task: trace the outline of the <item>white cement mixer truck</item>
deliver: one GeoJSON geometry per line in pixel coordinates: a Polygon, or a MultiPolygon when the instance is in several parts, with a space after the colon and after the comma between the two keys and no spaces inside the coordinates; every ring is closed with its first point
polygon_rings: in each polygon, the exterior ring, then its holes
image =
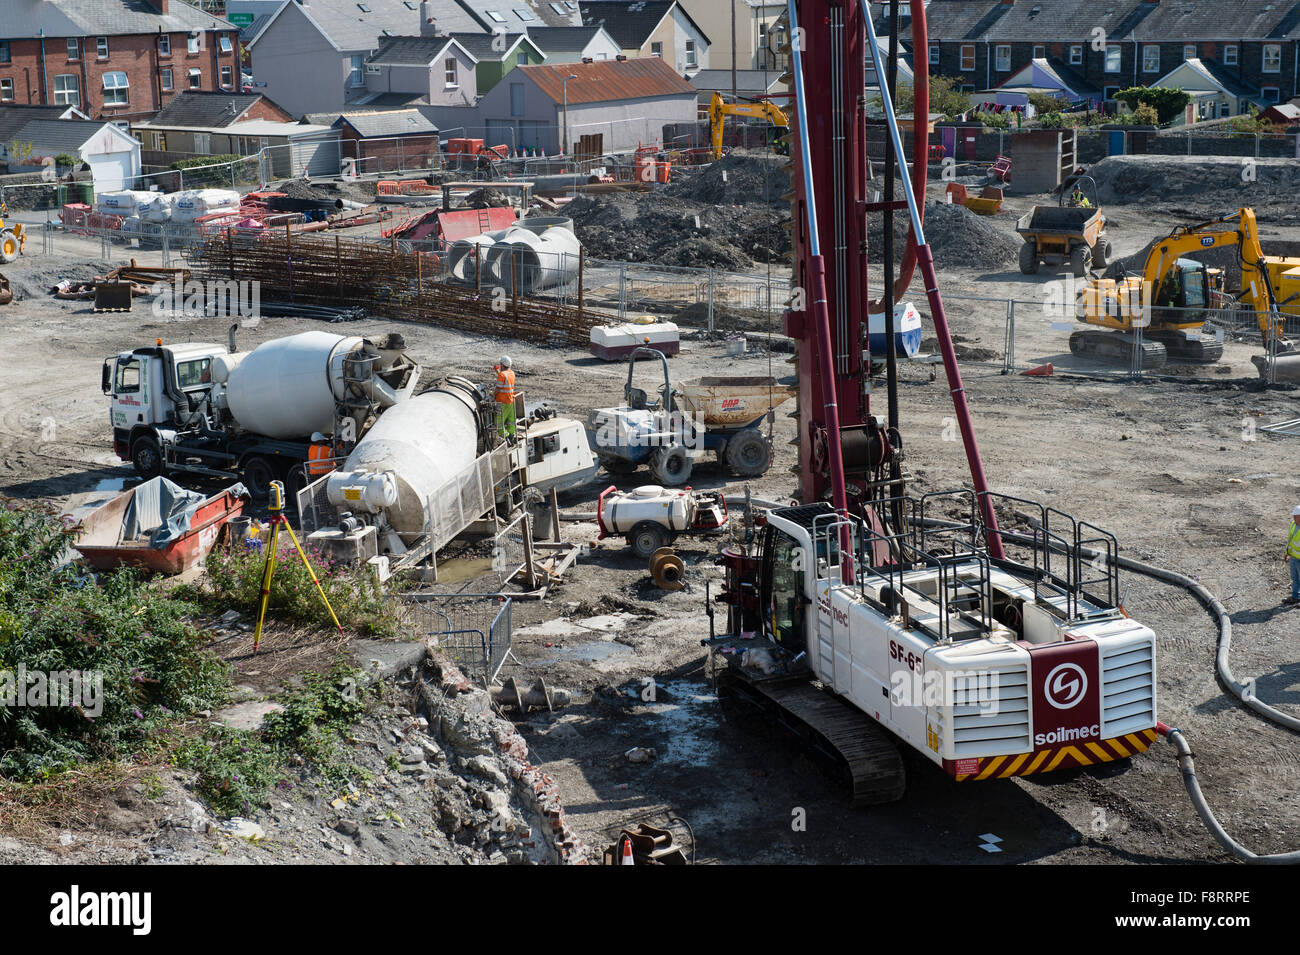
{"type": "Polygon", "coordinates": [[[284,480],[291,493],[299,486],[313,445],[321,447],[320,435],[349,452],[378,413],[411,397],[418,383],[421,368],[407,357],[402,336],[394,334],[372,340],[311,331],[269,341],[246,353],[237,351],[232,327],[229,345],[188,343],[137,348],[104,360],[101,389],[109,396],[114,449],[121,459],[130,461],[143,478],[177,473],[241,479],[255,497],[265,497],[272,480],[284,480]]]}

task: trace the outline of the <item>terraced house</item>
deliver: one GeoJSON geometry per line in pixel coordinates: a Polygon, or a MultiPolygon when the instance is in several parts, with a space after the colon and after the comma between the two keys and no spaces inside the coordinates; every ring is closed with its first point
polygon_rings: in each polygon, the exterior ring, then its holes
{"type": "Polygon", "coordinates": [[[1287,100],[1300,94],[1300,3],[1290,0],[1019,0],[977,3],[933,0],[925,5],[930,45],[928,55],[931,72],[959,78],[965,91],[978,92],[1022,83],[1032,74],[1035,82],[1061,87],[1062,94],[1096,102],[1111,99],[1118,90],[1134,86],[1153,86],[1186,61],[1199,61],[1195,74],[1208,74],[1216,87],[1222,86],[1224,116],[1287,100]]]}
{"type": "Polygon", "coordinates": [[[153,116],[182,90],[238,90],[240,54],[238,29],[228,21],[179,0],[0,0],[0,104],[72,106],[93,119],[123,123],[153,116]]]}

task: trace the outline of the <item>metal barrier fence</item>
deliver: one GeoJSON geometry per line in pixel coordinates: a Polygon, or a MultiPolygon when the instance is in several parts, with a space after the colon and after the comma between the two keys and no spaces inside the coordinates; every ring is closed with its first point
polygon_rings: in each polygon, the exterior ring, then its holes
{"type": "Polygon", "coordinates": [[[410,595],[421,637],[449,656],[468,677],[486,687],[496,680],[511,648],[512,638],[512,599],[480,595],[463,595],[452,597],[432,597],[428,595],[410,595]]]}

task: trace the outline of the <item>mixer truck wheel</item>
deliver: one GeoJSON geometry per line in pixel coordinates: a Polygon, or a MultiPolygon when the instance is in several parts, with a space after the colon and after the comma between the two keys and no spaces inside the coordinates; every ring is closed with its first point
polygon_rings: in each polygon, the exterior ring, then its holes
{"type": "Polygon", "coordinates": [[[739,433],[728,442],[725,453],[727,464],[736,475],[742,477],[755,477],[763,474],[771,464],[771,451],[767,441],[759,432],[748,430],[739,433]]]}
{"type": "Polygon", "coordinates": [[[256,501],[264,501],[268,499],[270,491],[270,484],[274,479],[274,475],[268,462],[263,458],[255,456],[246,460],[242,469],[242,481],[252,497],[256,501]]]}
{"type": "Polygon", "coordinates": [[[142,436],[135,441],[131,448],[131,458],[134,468],[141,477],[147,480],[160,476],[163,472],[163,461],[160,447],[157,441],[152,437],[142,436]]]}
{"type": "Polygon", "coordinates": [[[670,544],[670,533],[660,525],[650,521],[641,521],[634,525],[627,538],[633,554],[641,560],[648,560],[655,551],[670,544]]]}
{"type": "Polygon", "coordinates": [[[657,448],[652,454],[650,460],[650,470],[657,482],[663,486],[677,486],[689,479],[693,463],[685,447],[657,448]]]}

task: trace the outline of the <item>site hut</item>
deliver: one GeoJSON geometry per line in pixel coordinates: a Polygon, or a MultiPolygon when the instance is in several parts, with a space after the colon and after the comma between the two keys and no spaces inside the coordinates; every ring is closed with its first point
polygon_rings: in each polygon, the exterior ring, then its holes
{"type": "Polygon", "coordinates": [[[356,159],[358,173],[372,173],[400,170],[430,168],[439,161],[439,128],[416,109],[366,112],[343,113],[332,125],[340,133],[343,159],[356,159]]]}

